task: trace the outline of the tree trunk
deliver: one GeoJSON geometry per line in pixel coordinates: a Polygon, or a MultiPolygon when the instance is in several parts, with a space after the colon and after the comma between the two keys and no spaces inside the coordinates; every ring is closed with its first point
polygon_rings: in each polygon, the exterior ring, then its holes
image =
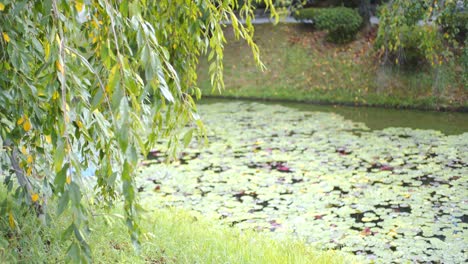
{"type": "Polygon", "coordinates": [[[371,5],[370,0],[360,0],[359,5],[359,14],[362,16],[363,20],[363,27],[367,27],[370,25],[371,9],[371,5]]]}

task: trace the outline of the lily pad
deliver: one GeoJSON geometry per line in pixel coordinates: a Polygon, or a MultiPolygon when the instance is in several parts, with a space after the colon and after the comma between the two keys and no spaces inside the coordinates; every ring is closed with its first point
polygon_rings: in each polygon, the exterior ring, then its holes
{"type": "Polygon", "coordinates": [[[165,158],[162,147],[150,153],[151,162],[145,161],[141,174],[137,181],[146,200],[153,206],[178,206],[216,217],[223,223],[243,229],[251,229],[276,235],[294,235],[320,248],[339,249],[361,255],[368,262],[422,262],[463,263],[466,258],[468,195],[468,133],[446,136],[438,131],[403,128],[393,128],[371,131],[362,123],[353,122],[333,113],[305,112],[277,105],[237,102],[199,106],[200,115],[204,121],[210,142],[206,147],[194,139],[177,161],[170,164],[161,163],[165,158]]]}

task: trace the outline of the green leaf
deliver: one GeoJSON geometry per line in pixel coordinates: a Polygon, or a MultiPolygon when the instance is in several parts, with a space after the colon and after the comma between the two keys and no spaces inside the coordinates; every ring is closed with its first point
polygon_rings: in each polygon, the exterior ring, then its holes
{"type": "Polygon", "coordinates": [[[62,168],[63,163],[65,156],[65,145],[63,140],[59,139],[57,140],[57,144],[54,155],[54,160],[55,172],[58,173],[62,168]]]}
{"type": "Polygon", "coordinates": [[[138,155],[136,147],[133,145],[132,145],[127,149],[126,156],[127,158],[130,163],[135,166],[137,164],[138,160],[138,155]]]}
{"type": "Polygon", "coordinates": [[[69,200],[70,202],[69,196],[69,192],[64,192],[60,197],[58,201],[57,212],[57,214],[59,217],[68,206],[69,200]]]}
{"type": "Polygon", "coordinates": [[[71,223],[69,227],[61,234],[61,240],[65,241],[70,239],[71,236],[75,227],[75,224],[73,223],[71,223]]]}
{"type": "Polygon", "coordinates": [[[70,200],[73,206],[76,206],[80,204],[81,198],[81,193],[80,188],[75,182],[71,182],[69,186],[69,191],[70,200]]]}
{"type": "Polygon", "coordinates": [[[67,174],[69,168],[69,164],[67,162],[60,170],[56,175],[54,181],[54,186],[55,188],[54,193],[63,193],[66,180],[67,174]]]}
{"type": "Polygon", "coordinates": [[[75,242],[72,242],[69,248],[68,247],[67,255],[71,262],[72,263],[81,263],[81,252],[79,244],[75,242]]]}
{"type": "Polygon", "coordinates": [[[126,152],[128,146],[129,136],[129,107],[127,99],[124,97],[120,99],[119,116],[119,128],[116,132],[117,139],[122,152],[126,152]]]}
{"type": "Polygon", "coordinates": [[[184,135],[183,138],[184,146],[187,147],[191,141],[193,136],[194,129],[192,129],[188,130],[184,135]]]}
{"type": "Polygon", "coordinates": [[[170,91],[168,86],[166,82],[164,74],[161,68],[159,68],[157,72],[158,74],[158,78],[160,85],[160,89],[164,97],[170,102],[175,102],[175,100],[171,92],[170,91]]]}
{"type": "Polygon", "coordinates": [[[91,110],[93,110],[101,106],[102,101],[104,97],[104,93],[103,93],[102,89],[98,89],[92,100],[91,105],[91,110]]]}

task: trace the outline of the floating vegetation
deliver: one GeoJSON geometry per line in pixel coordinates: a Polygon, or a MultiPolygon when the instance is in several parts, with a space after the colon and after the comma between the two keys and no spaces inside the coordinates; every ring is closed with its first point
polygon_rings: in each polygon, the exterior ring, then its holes
{"type": "Polygon", "coordinates": [[[355,123],[333,113],[303,112],[280,106],[252,103],[230,102],[200,106],[200,112],[208,130],[210,141],[208,146],[199,145],[195,139],[177,161],[168,164],[162,163],[164,150],[155,151],[150,154],[138,182],[142,194],[155,206],[180,206],[219,218],[222,222],[239,228],[270,232],[280,235],[294,235],[324,249],[338,249],[360,255],[368,262],[464,263],[467,257],[468,167],[468,134],[448,136],[436,131],[401,128],[390,128],[371,132],[363,123],[355,123]]]}

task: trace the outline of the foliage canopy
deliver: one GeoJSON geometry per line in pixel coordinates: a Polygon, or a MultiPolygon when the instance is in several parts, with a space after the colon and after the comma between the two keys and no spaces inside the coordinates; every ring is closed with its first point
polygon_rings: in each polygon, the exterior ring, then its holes
{"type": "MultiPolygon", "coordinates": [[[[16,177],[20,185],[14,193],[16,200],[35,207],[43,220],[47,222],[46,203],[49,198],[58,198],[58,215],[68,208],[72,213],[72,221],[63,236],[72,241],[67,254],[75,261],[89,261],[90,252],[86,240],[87,226],[92,217],[87,206],[83,171],[90,166],[96,167],[96,191],[98,199],[110,204],[123,194],[126,219],[133,241],[138,241],[139,227],[137,219],[138,209],[134,175],[141,154],[145,155],[162,136],[167,138],[172,152],[182,136],[188,142],[195,129],[203,127],[196,113],[194,98],[200,98],[200,91],[196,85],[196,66],[201,55],[206,54],[210,63],[209,71],[212,85],[217,89],[223,86],[222,64],[224,39],[222,21],[231,20],[237,37],[243,37],[251,47],[256,64],[261,65],[258,49],[252,39],[254,31],[251,22],[253,15],[251,1],[246,1],[240,6],[233,0],[214,1],[206,0],[157,0],[152,1],[68,0],[25,1],[3,0],[0,4],[0,72],[0,163],[4,165],[0,171],[11,191],[16,177]],[[179,135],[178,129],[185,126],[193,128],[183,136],[179,135]],[[239,16],[247,21],[246,25],[239,24],[234,10],[238,10],[239,16]]],[[[17,229],[14,216],[6,203],[1,216],[8,215],[11,229],[17,229]]],[[[274,8],[270,0],[266,0],[267,7],[274,8]]]]}

